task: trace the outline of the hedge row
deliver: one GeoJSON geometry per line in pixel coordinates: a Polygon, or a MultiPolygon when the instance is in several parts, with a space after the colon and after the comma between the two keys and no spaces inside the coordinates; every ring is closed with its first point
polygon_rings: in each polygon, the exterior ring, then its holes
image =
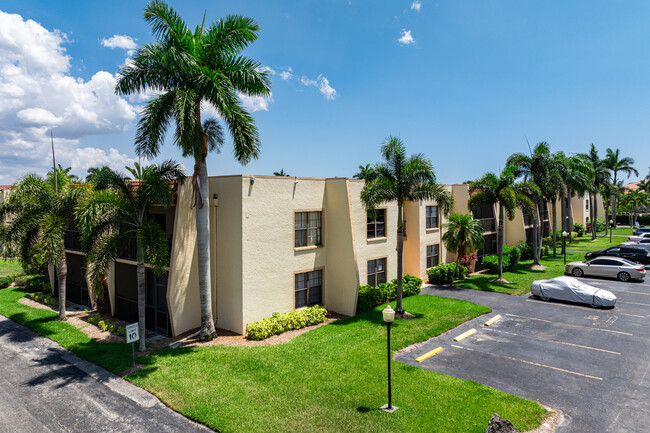
{"type": "Polygon", "coordinates": [[[37,293],[28,294],[28,296],[32,298],[34,300],[45,304],[51,307],[58,307],[59,305],[58,299],[54,298],[50,293],[40,292],[35,292],[37,293]]]}
{"type": "MultiPolygon", "coordinates": [[[[617,216],[616,220],[618,225],[629,225],[630,220],[629,217],[627,213],[622,214],[622,213],[617,212],[617,216]]],[[[637,220],[640,225],[642,225],[646,226],[650,225],[650,214],[640,214],[642,215],[638,215],[637,220]]]]}
{"type": "Polygon", "coordinates": [[[263,340],[267,338],[290,330],[299,329],[324,322],[326,319],[327,310],[316,305],[308,308],[288,312],[283,314],[273,313],[272,317],[263,319],[246,325],[246,332],[249,339],[258,340],[263,340]]]}
{"type": "MultiPolygon", "coordinates": [[[[363,285],[359,287],[357,306],[357,313],[361,313],[369,311],[378,305],[380,305],[396,298],[397,279],[393,279],[390,283],[383,283],[378,286],[363,285]]],[[[403,276],[402,295],[403,298],[419,294],[421,289],[422,279],[407,274],[403,276]]]]}
{"type": "MultiPolygon", "coordinates": [[[[450,284],[454,282],[453,274],[456,267],[456,263],[442,263],[427,270],[428,282],[432,284],[450,284]]],[[[463,279],[466,277],[468,270],[465,266],[459,264],[455,279],[463,279]]]]}

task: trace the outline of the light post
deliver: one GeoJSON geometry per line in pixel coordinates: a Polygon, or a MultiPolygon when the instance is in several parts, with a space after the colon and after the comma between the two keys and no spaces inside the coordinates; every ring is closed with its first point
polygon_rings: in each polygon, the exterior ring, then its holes
{"type": "Polygon", "coordinates": [[[387,326],[387,338],[388,380],[388,404],[381,407],[380,409],[386,412],[391,413],[399,408],[392,406],[391,379],[391,360],[390,337],[390,331],[391,325],[394,320],[395,312],[389,304],[382,312],[383,319],[387,326]]]}
{"type": "Polygon", "coordinates": [[[614,221],[611,219],[609,220],[610,228],[610,245],[612,242],[612,230],[614,221]]]}
{"type": "Polygon", "coordinates": [[[566,265],[566,238],[568,234],[566,231],[563,231],[562,233],[563,245],[564,257],[564,265],[566,265]]]}

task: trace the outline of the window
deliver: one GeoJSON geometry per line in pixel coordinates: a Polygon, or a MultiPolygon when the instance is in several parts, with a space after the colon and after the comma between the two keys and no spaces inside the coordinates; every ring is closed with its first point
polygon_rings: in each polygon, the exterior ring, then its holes
{"type": "Polygon", "coordinates": [[[309,212],[295,212],[295,247],[299,247],[321,245],[321,211],[313,211],[309,212]]]}
{"type": "Polygon", "coordinates": [[[378,209],[373,211],[369,211],[367,215],[367,239],[382,238],[386,236],[385,226],[386,210],[384,209],[378,209]]]}
{"type": "Polygon", "coordinates": [[[380,259],[369,260],[367,263],[367,284],[371,286],[377,286],[382,283],[386,283],[386,258],[382,258],[380,259]]]}
{"type": "Polygon", "coordinates": [[[439,263],[439,243],[434,245],[428,245],[426,248],[426,269],[431,268],[437,266],[439,263]]]}
{"type": "Polygon", "coordinates": [[[322,305],[322,270],[309,271],[311,272],[300,273],[295,275],[295,308],[299,308],[318,304],[322,305]]]}
{"type": "Polygon", "coordinates": [[[618,247],[612,247],[614,248],[609,248],[605,251],[608,253],[613,254],[618,253],[622,250],[618,247]]]}
{"type": "Polygon", "coordinates": [[[438,213],[438,207],[436,206],[426,206],[426,227],[427,229],[434,228],[438,228],[439,226],[438,213]]]}

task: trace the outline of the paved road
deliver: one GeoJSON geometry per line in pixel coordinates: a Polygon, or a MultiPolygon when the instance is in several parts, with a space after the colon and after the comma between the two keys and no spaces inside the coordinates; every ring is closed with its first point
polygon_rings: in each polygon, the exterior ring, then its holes
{"type": "Polygon", "coordinates": [[[210,432],[211,430],[190,421],[163,405],[156,397],[99,367],[80,358],[48,339],[0,315],[0,433],[87,432],[210,432]]]}
{"type": "Polygon", "coordinates": [[[399,355],[397,359],[402,362],[464,379],[468,379],[563,410],[567,421],[556,431],[564,433],[625,432],[645,432],[650,424],[650,344],[648,325],[650,321],[650,284],[646,282],[623,283],[610,280],[585,279],[589,284],[613,291],[618,299],[616,308],[607,310],[571,304],[537,300],[527,296],[519,297],[460,288],[428,287],[422,293],[468,300],[494,309],[493,313],[470,321],[447,333],[430,340],[412,352],[399,355]],[[419,363],[414,359],[440,346],[444,351],[419,363]],[[474,327],[477,333],[459,342],[454,342],[453,338],[474,327]],[[483,326],[486,319],[501,314],[504,318],[490,327],[483,326]]]}

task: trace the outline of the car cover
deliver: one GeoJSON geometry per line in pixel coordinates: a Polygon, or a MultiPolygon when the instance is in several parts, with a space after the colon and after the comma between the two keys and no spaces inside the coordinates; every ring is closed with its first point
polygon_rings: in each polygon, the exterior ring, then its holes
{"type": "Polygon", "coordinates": [[[544,299],[548,298],[578,303],[588,304],[593,306],[602,307],[613,307],[616,302],[616,296],[611,292],[591,286],[577,279],[566,276],[562,276],[547,280],[537,280],[532,283],[531,292],[534,295],[544,299]]]}

